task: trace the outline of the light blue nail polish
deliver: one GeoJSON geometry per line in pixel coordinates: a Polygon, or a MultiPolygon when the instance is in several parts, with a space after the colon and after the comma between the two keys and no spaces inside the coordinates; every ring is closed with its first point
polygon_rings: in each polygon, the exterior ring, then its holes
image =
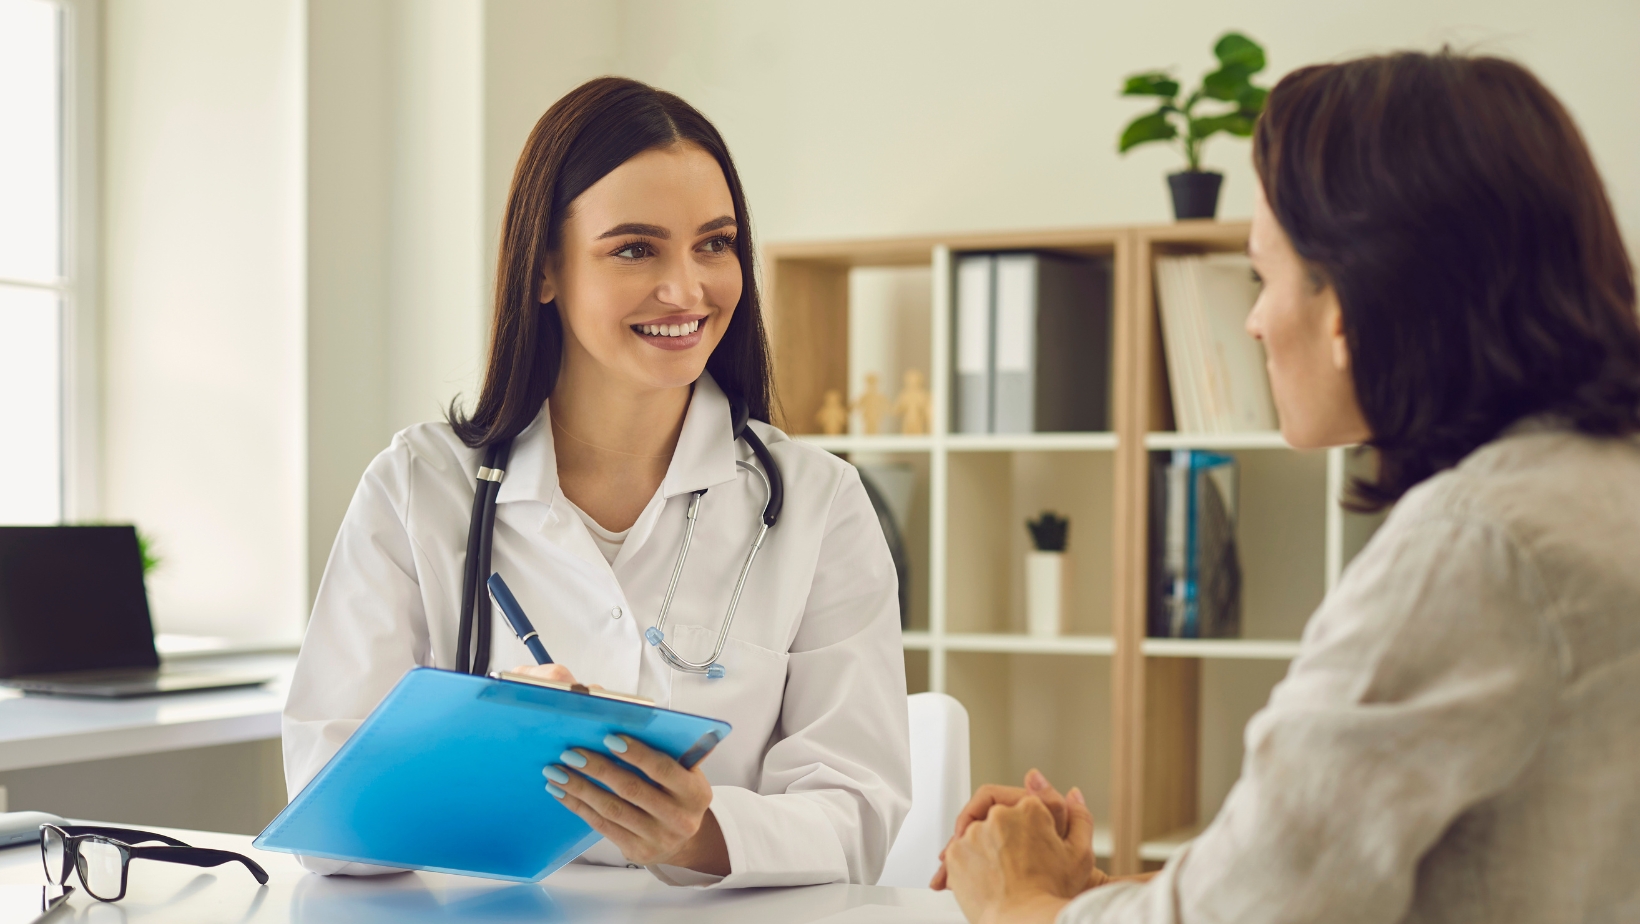
{"type": "Polygon", "coordinates": [[[612,751],[616,753],[625,753],[628,749],[627,743],[621,738],[612,734],[608,734],[603,740],[603,744],[612,751]]]}
{"type": "Polygon", "coordinates": [[[565,764],[578,769],[584,768],[588,765],[586,758],[577,752],[572,750],[566,750],[560,756],[560,761],[565,764]]]}
{"type": "Polygon", "coordinates": [[[547,783],[545,787],[546,791],[555,798],[562,800],[565,796],[565,791],[561,789],[557,786],[551,783],[547,783]]]}
{"type": "Polygon", "coordinates": [[[546,778],[555,783],[564,784],[568,782],[569,778],[567,773],[558,767],[549,765],[544,768],[543,772],[546,778]]]}

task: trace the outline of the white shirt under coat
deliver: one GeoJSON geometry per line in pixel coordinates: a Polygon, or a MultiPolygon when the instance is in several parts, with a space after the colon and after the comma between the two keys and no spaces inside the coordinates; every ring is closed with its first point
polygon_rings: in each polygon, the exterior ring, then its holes
{"type": "MultiPolygon", "coordinates": [[[[758,555],[722,655],[723,679],[673,671],[643,637],[655,619],[682,540],[690,492],[704,488],[694,542],[673,603],[665,638],[685,659],[708,656],[764,506],[763,480],[736,468],[736,459],[756,462],[744,441],[732,440],[729,404],[708,374],[698,381],[666,476],[610,562],[560,489],[546,408],[517,438],[497,499],[492,568],[505,577],[551,654],[584,681],[646,697],[665,707],[725,719],[734,730],[701,765],[714,787],[713,811],[725,837],[732,873],[720,880],[683,871],[656,870],[666,881],[741,887],[875,881],[910,803],[908,732],[895,570],[875,513],[852,465],[755,420],[751,422],[785,476],[785,508],[758,555]]],[[[479,455],[439,422],[404,429],[369,466],[348,509],[320,586],[283,717],[285,771],[292,797],[311,780],[405,672],[416,666],[454,666],[463,565],[479,455]]],[[[497,611],[492,613],[492,670],[534,662],[497,611]]],[[[366,873],[378,868],[308,858],[303,862],[317,872],[366,873]]],[[[613,844],[602,840],[584,857],[591,862],[626,864],[613,844]]]]}

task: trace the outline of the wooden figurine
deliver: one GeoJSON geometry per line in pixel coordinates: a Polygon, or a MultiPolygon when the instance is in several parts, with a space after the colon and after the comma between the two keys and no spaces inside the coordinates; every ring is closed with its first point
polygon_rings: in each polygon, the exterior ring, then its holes
{"type": "Polygon", "coordinates": [[[916,369],[909,369],[904,372],[902,389],[894,405],[893,412],[900,417],[900,432],[904,434],[927,434],[931,432],[931,396],[924,384],[923,373],[916,369]]]}
{"type": "Polygon", "coordinates": [[[848,422],[849,412],[843,401],[842,391],[828,388],[824,393],[822,406],[816,415],[816,419],[822,433],[826,435],[839,435],[845,432],[848,422]]]}
{"type": "Polygon", "coordinates": [[[881,432],[882,419],[889,410],[889,399],[878,390],[878,375],[874,373],[866,373],[864,377],[865,385],[864,390],[855,401],[853,407],[860,415],[863,434],[874,435],[881,432]]]}

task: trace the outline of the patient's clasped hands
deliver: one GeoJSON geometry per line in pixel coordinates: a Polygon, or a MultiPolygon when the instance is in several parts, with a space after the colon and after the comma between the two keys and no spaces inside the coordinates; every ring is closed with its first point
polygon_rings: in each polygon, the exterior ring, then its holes
{"type": "Polygon", "coordinates": [[[941,854],[942,865],[929,885],[936,890],[950,888],[970,922],[993,924],[1004,922],[1051,922],[1074,896],[1109,881],[1109,877],[1095,867],[1092,845],[1093,818],[1079,789],[1073,788],[1067,797],[1057,792],[1037,769],[1028,772],[1023,788],[988,785],[981,787],[957,817],[954,836],[941,854]]]}

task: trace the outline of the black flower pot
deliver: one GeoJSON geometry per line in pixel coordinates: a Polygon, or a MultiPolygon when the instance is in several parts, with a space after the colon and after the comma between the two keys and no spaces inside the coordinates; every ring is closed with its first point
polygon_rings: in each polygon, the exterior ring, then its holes
{"type": "Polygon", "coordinates": [[[1199,219],[1211,219],[1215,217],[1223,175],[1217,172],[1184,171],[1170,174],[1167,178],[1172,197],[1176,220],[1199,219]]]}

